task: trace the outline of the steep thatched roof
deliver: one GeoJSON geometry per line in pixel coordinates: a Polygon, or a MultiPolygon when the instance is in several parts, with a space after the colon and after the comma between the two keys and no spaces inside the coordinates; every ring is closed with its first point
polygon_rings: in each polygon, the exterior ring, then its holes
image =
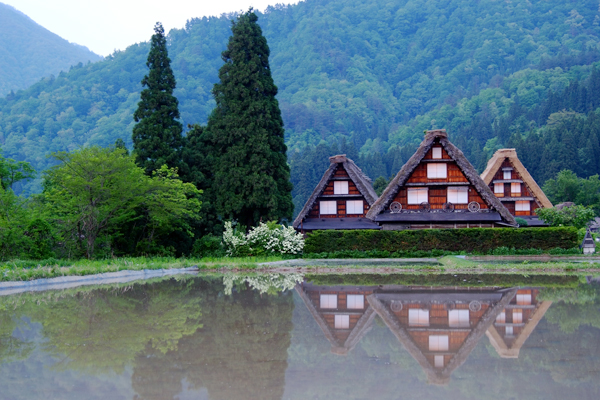
{"type": "Polygon", "coordinates": [[[356,164],[344,154],[330,157],[330,166],[326,171],[310,197],[294,221],[293,227],[298,228],[303,220],[309,213],[317,198],[322,194],[332,177],[333,177],[340,162],[359,191],[364,197],[370,206],[378,199],[374,189],[370,178],[366,176],[356,164]]]}
{"type": "Polygon", "coordinates": [[[521,162],[519,160],[515,149],[501,149],[496,151],[492,158],[488,162],[486,169],[481,175],[481,177],[488,186],[492,181],[496,173],[501,167],[506,158],[508,159],[520,176],[532,195],[536,198],[539,205],[544,208],[551,208],[552,204],[521,162]]]}
{"type": "Polygon", "coordinates": [[[342,342],[335,337],[326,322],[317,310],[310,299],[298,283],[295,287],[296,291],[300,296],[309,311],[321,329],[325,336],[332,345],[331,352],[338,355],[347,355],[372,328],[374,318],[376,314],[372,308],[368,307],[364,314],[359,319],[350,334],[344,342],[342,342]]]}
{"type": "Polygon", "coordinates": [[[451,373],[464,363],[481,338],[493,323],[497,316],[506,306],[516,294],[517,289],[512,289],[503,292],[501,300],[486,310],[484,314],[476,325],[471,330],[467,337],[449,362],[444,368],[438,369],[433,367],[417,344],[413,340],[408,331],[388,308],[379,298],[377,293],[367,296],[367,299],[370,305],[375,311],[413,358],[420,364],[427,376],[429,383],[433,384],[444,385],[449,383],[451,373]]]}
{"type": "Polygon", "coordinates": [[[500,214],[504,221],[511,225],[517,226],[515,219],[503,205],[484,182],[469,161],[467,160],[462,151],[452,144],[449,140],[445,130],[433,130],[427,132],[424,139],[417,150],[389,184],[377,201],[372,205],[366,217],[372,220],[386,209],[396,196],[401,186],[403,186],[437,139],[448,154],[457,164],[468,180],[476,189],[483,200],[487,203],[489,207],[496,210],[500,214]]]}
{"type": "Polygon", "coordinates": [[[530,318],[525,324],[524,328],[513,343],[509,347],[506,343],[503,337],[497,331],[492,323],[486,332],[486,336],[489,338],[490,342],[500,357],[505,358],[518,358],[520,350],[523,345],[537,326],[549,308],[552,304],[552,301],[542,301],[536,308],[530,318]]]}

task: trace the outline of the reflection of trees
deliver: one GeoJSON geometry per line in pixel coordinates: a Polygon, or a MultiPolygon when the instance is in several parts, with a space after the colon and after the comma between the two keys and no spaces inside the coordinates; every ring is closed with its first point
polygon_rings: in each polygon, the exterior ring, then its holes
{"type": "Polygon", "coordinates": [[[178,341],[185,335],[190,335],[200,327],[200,298],[193,292],[193,281],[182,281],[170,280],[159,283],[137,284],[130,287],[114,289],[100,289],[61,296],[46,296],[42,294],[24,297],[22,301],[17,301],[13,317],[26,314],[32,321],[41,323],[43,334],[47,340],[44,344],[45,350],[61,359],[63,368],[78,369],[101,372],[111,370],[119,373],[135,359],[147,346],[158,353],[164,353],[168,350],[176,349],[178,341]]]}
{"type": "Polygon", "coordinates": [[[199,294],[202,298],[203,310],[203,327],[194,334],[180,340],[177,350],[168,351],[165,355],[149,353],[136,359],[134,373],[132,378],[134,389],[144,400],[170,399],[181,390],[180,383],[184,378],[196,389],[206,387],[212,400],[229,399],[280,399],[283,394],[287,364],[287,354],[292,326],[293,303],[291,294],[265,295],[261,296],[254,291],[238,287],[231,296],[223,296],[223,285],[205,285],[199,294]]]}
{"type": "Polygon", "coordinates": [[[23,341],[13,336],[13,333],[18,325],[15,319],[10,315],[13,313],[10,313],[5,310],[0,309],[0,363],[3,363],[26,358],[34,346],[27,341],[23,341]]]}

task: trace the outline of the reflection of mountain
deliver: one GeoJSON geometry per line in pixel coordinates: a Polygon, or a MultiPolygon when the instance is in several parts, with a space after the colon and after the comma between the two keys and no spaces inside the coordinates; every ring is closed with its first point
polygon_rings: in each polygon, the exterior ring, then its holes
{"type": "Polygon", "coordinates": [[[502,358],[518,358],[521,347],[529,337],[552,303],[551,301],[545,301],[539,302],[536,297],[539,293],[539,289],[520,289],[501,313],[497,315],[496,320],[489,328],[486,333],[493,347],[502,358]]]}
{"type": "Polygon", "coordinates": [[[390,285],[365,287],[343,286],[315,286],[309,283],[304,283],[295,287],[311,314],[331,344],[333,353],[346,354],[353,349],[370,328],[376,313],[424,370],[430,383],[443,384],[448,382],[453,371],[464,363],[470,353],[484,334],[517,293],[517,289],[484,288],[480,289],[460,288],[439,288],[433,289],[390,285]]]}

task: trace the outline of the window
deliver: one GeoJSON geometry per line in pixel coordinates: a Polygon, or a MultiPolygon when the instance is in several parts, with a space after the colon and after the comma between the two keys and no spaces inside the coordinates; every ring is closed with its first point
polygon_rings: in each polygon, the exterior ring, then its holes
{"type": "Polygon", "coordinates": [[[407,190],[407,194],[408,198],[407,201],[409,205],[412,204],[419,204],[423,202],[428,202],[428,189],[426,188],[411,188],[407,190]]]}
{"type": "Polygon", "coordinates": [[[350,309],[364,309],[364,295],[347,295],[347,308],[350,309]]]}
{"type": "Polygon", "coordinates": [[[512,314],[513,316],[513,322],[514,324],[518,324],[523,322],[523,314],[521,309],[515,309],[512,314]]]}
{"type": "Polygon", "coordinates": [[[514,335],[513,334],[513,327],[511,326],[506,326],[505,329],[505,335],[510,336],[514,335]]]}
{"type": "Polygon", "coordinates": [[[469,310],[465,309],[449,310],[449,326],[453,328],[459,328],[470,327],[469,310]]]}
{"type": "Polygon", "coordinates": [[[415,309],[409,309],[409,326],[429,326],[429,310],[415,309]]]}
{"type": "Polygon", "coordinates": [[[504,194],[504,183],[494,183],[494,193],[497,194],[504,194]]]}
{"type": "Polygon", "coordinates": [[[530,202],[528,201],[516,201],[515,207],[515,211],[530,211],[530,202]]]}
{"type": "Polygon", "coordinates": [[[334,181],[334,194],[347,194],[349,193],[348,184],[349,186],[348,181],[334,181]]]}
{"type": "Polygon", "coordinates": [[[448,187],[447,192],[447,201],[456,204],[468,204],[468,187],[464,186],[462,187],[448,187]]]}
{"type": "Polygon", "coordinates": [[[499,323],[505,323],[506,320],[505,311],[502,311],[496,318],[496,322],[499,323]]]}
{"type": "Polygon", "coordinates": [[[335,315],[335,329],[349,329],[349,315],[335,315]]]}
{"type": "Polygon", "coordinates": [[[521,193],[521,184],[519,183],[513,183],[515,182],[511,183],[511,192],[512,194],[516,194],[520,195],[521,193]]]}
{"type": "Polygon", "coordinates": [[[532,301],[532,297],[531,294],[517,294],[516,298],[517,302],[517,305],[531,305],[532,301]]]}
{"type": "Polygon", "coordinates": [[[363,209],[363,201],[361,200],[348,200],[346,203],[346,214],[363,214],[364,210],[363,209]]]}
{"type": "Polygon", "coordinates": [[[512,179],[512,170],[504,170],[503,173],[503,178],[504,180],[508,180],[512,179]]]}
{"type": "Polygon", "coordinates": [[[434,356],[434,364],[436,368],[443,368],[444,366],[444,356],[442,355],[438,355],[434,356]]]}
{"type": "Polygon", "coordinates": [[[447,178],[447,164],[443,163],[431,163],[427,164],[427,178],[430,179],[443,179],[447,178]]]}
{"type": "Polygon", "coordinates": [[[320,214],[323,215],[333,215],[337,214],[337,202],[335,201],[320,201],[320,214]]]}
{"type": "Polygon", "coordinates": [[[337,295],[333,294],[321,294],[320,297],[320,308],[325,309],[336,309],[337,307],[337,295]]]}
{"type": "Polygon", "coordinates": [[[435,159],[442,159],[442,148],[440,147],[433,147],[432,150],[432,158],[435,159]]]}
{"type": "Polygon", "coordinates": [[[446,335],[442,336],[438,335],[430,335],[429,338],[429,350],[432,351],[448,351],[449,347],[449,342],[448,338],[450,338],[446,335]]]}

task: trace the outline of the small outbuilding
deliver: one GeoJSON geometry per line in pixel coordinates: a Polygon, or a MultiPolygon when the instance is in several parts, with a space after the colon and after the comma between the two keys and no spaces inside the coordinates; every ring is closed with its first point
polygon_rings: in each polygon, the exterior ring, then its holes
{"type": "Polygon", "coordinates": [[[583,254],[591,254],[595,253],[595,248],[596,246],[593,238],[591,233],[589,229],[587,229],[586,232],[585,236],[582,243],[580,247],[581,247],[583,254]]]}
{"type": "Polygon", "coordinates": [[[293,226],[297,231],[304,232],[333,229],[338,230],[371,229],[381,229],[377,224],[365,217],[366,213],[377,198],[371,181],[353,161],[344,155],[337,155],[329,158],[330,164],[319,183],[295,220],[293,226]]]}

